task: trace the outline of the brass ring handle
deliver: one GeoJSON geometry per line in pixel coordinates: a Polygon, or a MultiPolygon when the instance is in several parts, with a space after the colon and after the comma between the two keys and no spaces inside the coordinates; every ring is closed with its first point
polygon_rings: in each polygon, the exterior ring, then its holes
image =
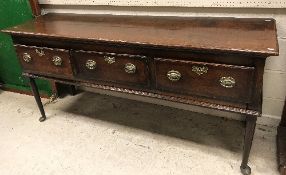
{"type": "Polygon", "coordinates": [[[236,83],[234,78],[232,77],[221,77],[219,81],[221,85],[222,86],[226,88],[233,88],[235,86],[235,82],[236,83]]]}
{"type": "Polygon", "coordinates": [[[87,59],[86,64],[87,69],[94,70],[96,67],[96,62],[93,60],[88,60],[87,59]]]}
{"type": "Polygon", "coordinates": [[[124,67],[126,73],[133,74],[136,72],[136,66],[134,64],[130,63],[126,63],[125,65],[125,69],[124,67]]]}
{"type": "Polygon", "coordinates": [[[175,81],[179,81],[181,78],[181,73],[177,71],[173,70],[169,71],[168,70],[167,75],[168,79],[175,82],[175,81]]]}
{"type": "Polygon", "coordinates": [[[109,64],[111,64],[115,63],[115,57],[108,56],[104,56],[104,60],[109,64]]]}
{"type": "Polygon", "coordinates": [[[53,56],[52,61],[55,66],[61,66],[63,61],[62,62],[62,58],[58,56],[53,56]]]}
{"type": "Polygon", "coordinates": [[[32,61],[32,58],[30,54],[26,53],[24,53],[22,58],[23,58],[24,61],[28,63],[32,61]]]}

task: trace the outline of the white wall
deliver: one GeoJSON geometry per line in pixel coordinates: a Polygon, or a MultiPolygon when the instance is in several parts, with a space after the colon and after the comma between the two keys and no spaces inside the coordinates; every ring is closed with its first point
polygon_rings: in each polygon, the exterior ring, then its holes
{"type": "MultiPolygon", "coordinates": [[[[202,1],[192,0],[171,0],[167,1],[159,0],[147,1],[139,0],[135,1],[129,0],[126,5],[127,0],[115,0],[111,1],[105,0],[99,0],[94,2],[90,0],[81,1],[83,0],[40,0],[40,3],[47,5],[42,5],[43,9],[43,13],[55,12],[60,13],[77,13],[100,14],[131,15],[182,16],[221,16],[244,17],[255,17],[259,18],[266,17],[276,18],[278,31],[278,38],[280,49],[280,56],[268,58],[265,69],[263,95],[263,116],[257,121],[263,124],[273,125],[277,125],[281,117],[283,107],[286,94],[286,0],[262,0],[250,1],[243,0],[239,1],[213,0],[202,1]],[[114,6],[105,6],[112,2],[114,6]],[[137,5],[142,7],[132,7],[129,5],[137,5]],[[151,5],[155,7],[145,7],[151,5]],[[214,6],[220,8],[210,8],[214,6]],[[238,8],[228,8],[230,7],[240,7],[238,8]],[[118,6],[122,4],[127,6],[118,6]],[[91,4],[97,4],[92,7],[91,4]],[[175,6],[184,6],[182,7],[173,7],[175,6]],[[258,8],[249,8],[251,7],[260,7],[258,8]],[[195,7],[192,7],[192,2],[195,7]],[[224,6],[224,8],[219,7],[224,6]]],[[[219,113],[209,110],[194,108],[198,111],[224,116],[227,115],[228,117],[237,118],[235,114],[219,113]]],[[[172,105],[160,100],[145,99],[145,101],[153,102],[165,105],[172,105]]],[[[175,104],[176,107],[186,109],[191,108],[185,105],[175,104]]],[[[127,97],[139,99],[137,97],[127,97]]]]}
{"type": "Polygon", "coordinates": [[[38,1],[42,4],[46,4],[69,5],[101,5],[124,6],[160,6],[158,7],[166,6],[170,6],[175,7],[173,6],[182,7],[241,7],[246,8],[244,7],[263,8],[285,8],[286,4],[285,0],[40,0],[38,1]]]}

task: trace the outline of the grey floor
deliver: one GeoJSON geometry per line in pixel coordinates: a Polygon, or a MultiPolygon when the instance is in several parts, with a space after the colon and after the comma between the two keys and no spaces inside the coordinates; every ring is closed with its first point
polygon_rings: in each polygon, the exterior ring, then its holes
{"type": "MultiPolygon", "coordinates": [[[[109,96],[90,93],[82,93],[73,97],[69,96],[52,102],[43,99],[48,119],[42,123],[38,122],[39,114],[33,97],[9,92],[0,91],[0,175],[128,175],[234,175],[240,175],[239,167],[241,159],[243,141],[243,124],[238,121],[230,120],[152,104],[145,103],[109,96]]],[[[278,175],[277,169],[275,141],[276,129],[258,125],[255,136],[250,162],[252,169],[253,175],[278,175]]]]}

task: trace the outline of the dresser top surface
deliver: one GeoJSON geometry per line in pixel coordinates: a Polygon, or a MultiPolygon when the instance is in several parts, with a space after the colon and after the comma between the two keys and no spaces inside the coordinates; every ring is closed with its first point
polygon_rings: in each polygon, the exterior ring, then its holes
{"type": "Polygon", "coordinates": [[[98,41],[125,44],[134,44],[161,47],[179,48],[215,52],[251,53],[265,56],[278,55],[279,50],[278,48],[276,27],[275,20],[262,18],[225,18],[203,17],[168,17],[126,16],[104,15],[87,15],[65,14],[47,14],[26,22],[22,24],[2,31],[13,35],[46,37],[53,38],[80,40],[98,41]]]}

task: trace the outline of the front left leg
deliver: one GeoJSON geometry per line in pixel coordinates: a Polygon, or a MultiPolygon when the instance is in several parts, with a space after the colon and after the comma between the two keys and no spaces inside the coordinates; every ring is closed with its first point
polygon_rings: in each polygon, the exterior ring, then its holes
{"type": "Polygon", "coordinates": [[[31,77],[29,77],[30,82],[30,86],[31,86],[34,97],[37,103],[39,109],[41,113],[41,117],[39,119],[40,122],[42,122],[46,120],[46,117],[42,102],[41,101],[39,92],[37,86],[35,82],[35,79],[31,77]]]}
{"type": "Polygon", "coordinates": [[[240,168],[243,175],[250,175],[251,173],[251,169],[248,165],[248,163],[250,152],[252,145],[253,138],[255,131],[256,124],[257,118],[256,116],[251,116],[247,115],[246,118],[246,127],[245,131],[244,144],[243,155],[242,162],[240,168]]]}

